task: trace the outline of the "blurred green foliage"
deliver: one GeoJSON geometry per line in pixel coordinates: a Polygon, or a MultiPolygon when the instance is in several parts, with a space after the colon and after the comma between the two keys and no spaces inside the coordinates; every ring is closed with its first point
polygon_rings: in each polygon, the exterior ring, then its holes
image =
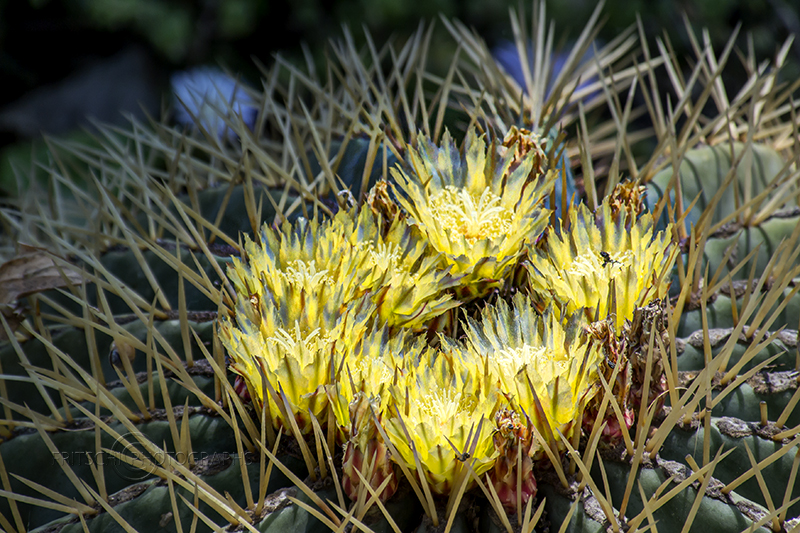
{"type": "MultiPolygon", "coordinates": [[[[507,11],[522,8],[528,21],[534,4],[532,0],[357,0],[338,0],[334,3],[313,0],[0,0],[0,76],[10,90],[0,107],[34,88],[64,77],[82,60],[73,56],[108,56],[132,41],[144,44],[167,72],[201,64],[220,64],[256,84],[260,73],[251,58],[269,64],[277,51],[293,61],[304,62],[302,44],[306,45],[317,65],[324,64],[325,46],[329,39],[341,37],[343,24],[352,28],[357,47],[366,42],[361,28],[366,26],[378,47],[394,36],[408,36],[422,21],[437,21],[439,14],[459,19],[485,37],[490,46],[513,38],[507,11]],[[24,38],[60,42],[52,54],[44,56],[14,41],[24,38]]],[[[743,24],[736,46],[745,55],[751,50],[759,61],[771,57],[792,32],[800,33],[800,3],[789,0],[607,0],[599,40],[607,43],[639,18],[653,54],[659,53],[654,39],[667,35],[678,57],[695,57],[684,20],[689,20],[696,32],[705,27],[710,44],[719,54],[739,23],[743,24]]],[[[576,38],[598,2],[591,0],[546,0],[546,16],[556,24],[556,44],[576,38]]],[[[430,70],[446,69],[455,53],[454,44],[440,25],[429,58],[430,70]]],[[[800,79],[800,42],[791,47],[782,81],[800,79]]],[[[748,73],[735,59],[725,73],[725,85],[736,90],[743,85],[748,73]]],[[[0,170],[0,196],[14,191],[7,152],[0,170]]],[[[32,149],[26,141],[21,150],[29,160],[32,149]]],[[[0,138],[0,147],[19,140],[0,138]]],[[[700,46],[705,45],[699,32],[700,46]]]]}
{"type": "MultiPolygon", "coordinates": [[[[340,35],[342,24],[352,27],[358,39],[362,25],[368,27],[376,42],[382,43],[393,34],[407,34],[418,26],[420,20],[436,20],[440,14],[459,19],[473,27],[491,42],[510,37],[508,8],[521,6],[530,13],[533,3],[513,0],[340,0],[331,3],[318,0],[44,0],[27,0],[34,11],[59,8],[65,17],[64,24],[81,23],[97,30],[113,32],[124,31],[139,37],[174,67],[220,61],[234,68],[254,55],[265,61],[274,50],[300,56],[300,43],[307,43],[311,51],[321,50],[329,38],[340,35]]],[[[752,35],[752,47],[759,58],[769,57],[791,32],[800,32],[798,4],[787,0],[608,0],[604,12],[606,22],[599,37],[606,42],[635,22],[638,13],[648,36],[654,37],[666,30],[678,54],[690,53],[691,47],[683,22],[684,13],[696,29],[707,27],[712,45],[717,49],[722,47],[741,20],[743,32],[738,43],[743,51],[749,46],[745,34],[752,35]]],[[[546,0],[548,16],[555,21],[559,37],[564,33],[573,37],[584,25],[597,2],[587,0],[546,0]]],[[[5,32],[2,27],[12,22],[2,16],[10,4],[0,0],[0,46],[5,32]]],[[[793,51],[795,66],[800,62],[799,43],[793,51]]]]}

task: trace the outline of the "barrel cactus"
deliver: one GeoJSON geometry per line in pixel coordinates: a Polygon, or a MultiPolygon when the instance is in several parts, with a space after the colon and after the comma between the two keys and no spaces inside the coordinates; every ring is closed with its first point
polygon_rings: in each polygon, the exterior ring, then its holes
{"type": "Polygon", "coordinates": [[[218,111],[223,131],[157,122],[98,130],[99,148],[53,141],[50,163],[28,171],[46,175],[47,190],[32,190],[4,209],[0,359],[0,528],[9,531],[535,531],[790,531],[800,527],[798,330],[800,326],[800,222],[796,106],[778,76],[789,45],[766,67],[745,56],[750,79],[734,97],[721,80],[734,43],[720,53],[699,45],[688,77],[662,41],[656,54],[632,31],[586,57],[596,30],[597,10],[556,76],[550,66],[553,37],[537,7],[532,48],[522,20],[512,18],[522,77],[507,74],[482,40],[457,22],[444,21],[458,51],[445,75],[428,73],[429,32],[421,30],[400,47],[355,49],[350,38],[333,45],[328,77],[278,59],[259,91],[242,88],[258,116],[245,122],[232,102],[218,111]],[[669,90],[678,97],[666,107],[660,93],[669,90]]]}

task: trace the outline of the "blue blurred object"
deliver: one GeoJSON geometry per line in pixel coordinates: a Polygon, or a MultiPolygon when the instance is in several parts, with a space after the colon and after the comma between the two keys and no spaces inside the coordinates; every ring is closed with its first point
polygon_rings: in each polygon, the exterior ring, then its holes
{"type": "MultiPolygon", "coordinates": [[[[495,60],[520,86],[527,94],[528,90],[526,85],[518,49],[514,42],[502,41],[492,49],[492,54],[495,60]]],[[[565,51],[551,55],[552,75],[547,81],[548,85],[545,94],[545,99],[549,97],[553,88],[552,84],[565,66],[569,55],[569,48],[565,51]]],[[[534,51],[533,44],[529,43],[526,51],[531,72],[534,68],[534,51]]],[[[591,47],[580,60],[579,66],[591,60],[593,56],[591,47]]],[[[586,87],[597,79],[593,77],[582,81],[577,87],[576,91],[586,87]]],[[[596,93],[586,97],[589,98],[596,93]]]]}
{"type": "Polygon", "coordinates": [[[175,102],[175,120],[185,126],[201,127],[210,133],[216,131],[219,138],[235,138],[237,134],[225,123],[225,118],[238,119],[229,116],[230,111],[239,116],[245,125],[252,130],[256,120],[258,109],[252,99],[243,88],[242,84],[216,68],[206,67],[200,67],[189,70],[177,72],[171,76],[171,85],[175,102]]]}

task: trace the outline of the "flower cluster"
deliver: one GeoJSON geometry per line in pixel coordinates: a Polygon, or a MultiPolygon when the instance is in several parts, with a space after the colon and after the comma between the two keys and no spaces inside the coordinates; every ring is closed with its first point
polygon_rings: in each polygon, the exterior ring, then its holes
{"type": "MultiPolygon", "coordinates": [[[[236,309],[220,322],[220,336],[237,374],[257,408],[267,409],[274,427],[296,426],[304,438],[312,433],[312,419],[332,425],[344,450],[341,486],[355,500],[365,479],[386,500],[396,491],[403,471],[432,495],[447,495],[457,487],[471,487],[477,478],[489,481],[500,502],[510,511],[535,496],[537,466],[545,456],[562,453],[570,443],[598,422],[585,414],[597,408],[604,379],[643,374],[626,359],[623,336],[639,327],[644,306],[657,314],[675,254],[665,233],[654,235],[652,217],[642,209],[634,186],[623,186],[593,212],[583,205],[570,209],[557,227],[548,227],[551,211],[543,206],[555,176],[537,137],[514,129],[502,143],[488,143],[471,130],[460,152],[447,134],[438,146],[421,136],[407,150],[407,164],[392,171],[393,183],[379,182],[361,210],[343,211],[323,222],[301,220],[278,230],[264,227],[257,242],[246,239],[243,257],[234,259],[228,273],[237,295],[236,309]],[[496,295],[494,305],[474,305],[490,294],[496,295]],[[456,318],[459,305],[465,313],[460,323],[456,318]]],[[[644,397],[641,390],[624,383],[612,385],[626,412],[644,397]]]]}

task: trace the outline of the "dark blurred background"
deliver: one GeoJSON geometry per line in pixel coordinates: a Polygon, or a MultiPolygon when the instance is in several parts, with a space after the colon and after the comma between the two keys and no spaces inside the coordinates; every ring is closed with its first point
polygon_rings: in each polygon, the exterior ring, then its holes
{"type": "MultiPolygon", "coordinates": [[[[378,45],[393,35],[402,37],[417,29],[420,20],[437,21],[439,14],[460,19],[483,35],[491,46],[511,37],[508,9],[520,3],[502,0],[339,0],[333,3],[311,0],[0,0],[0,195],[10,193],[9,162],[21,157],[29,159],[42,133],[81,138],[80,127],[90,115],[104,122],[124,123],[123,112],[142,115],[142,106],[156,117],[169,97],[169,76],[174,72],[200,65],[223,66],[256,86],[259,72],[253,59],[270,66],[275,52],[299,61],[302,57],[301,43],[305,43],[318,62],[322,60],[327,39],[340,36],[344,24],[352,29],[357,43],[364,43],[362,26],[367,27],[378,45]]],[[[800,33],[800,11],[797,0],[607,0],[600,40],[608,41],[634,22],[638,12],[653,49],[655,36],[668,34],[678,55],[692,55],[682,16],[686,14],[696,30],[705,26],[718,53],[740,21],[743,28],[736,45],[745,53],[750,45],[759,59],[769,59],[791,33],[800,33]]],[[[586,23],[597,2],[586,0],[546,1],[547,16],[555,22],[558,37],[574,38],[586,23]]],[[[784,78],[790,80],[800,78],[800,43],[793,44],[784,78]]],[[[533,3],[522,3],[529,14],[533,3]]]]}

